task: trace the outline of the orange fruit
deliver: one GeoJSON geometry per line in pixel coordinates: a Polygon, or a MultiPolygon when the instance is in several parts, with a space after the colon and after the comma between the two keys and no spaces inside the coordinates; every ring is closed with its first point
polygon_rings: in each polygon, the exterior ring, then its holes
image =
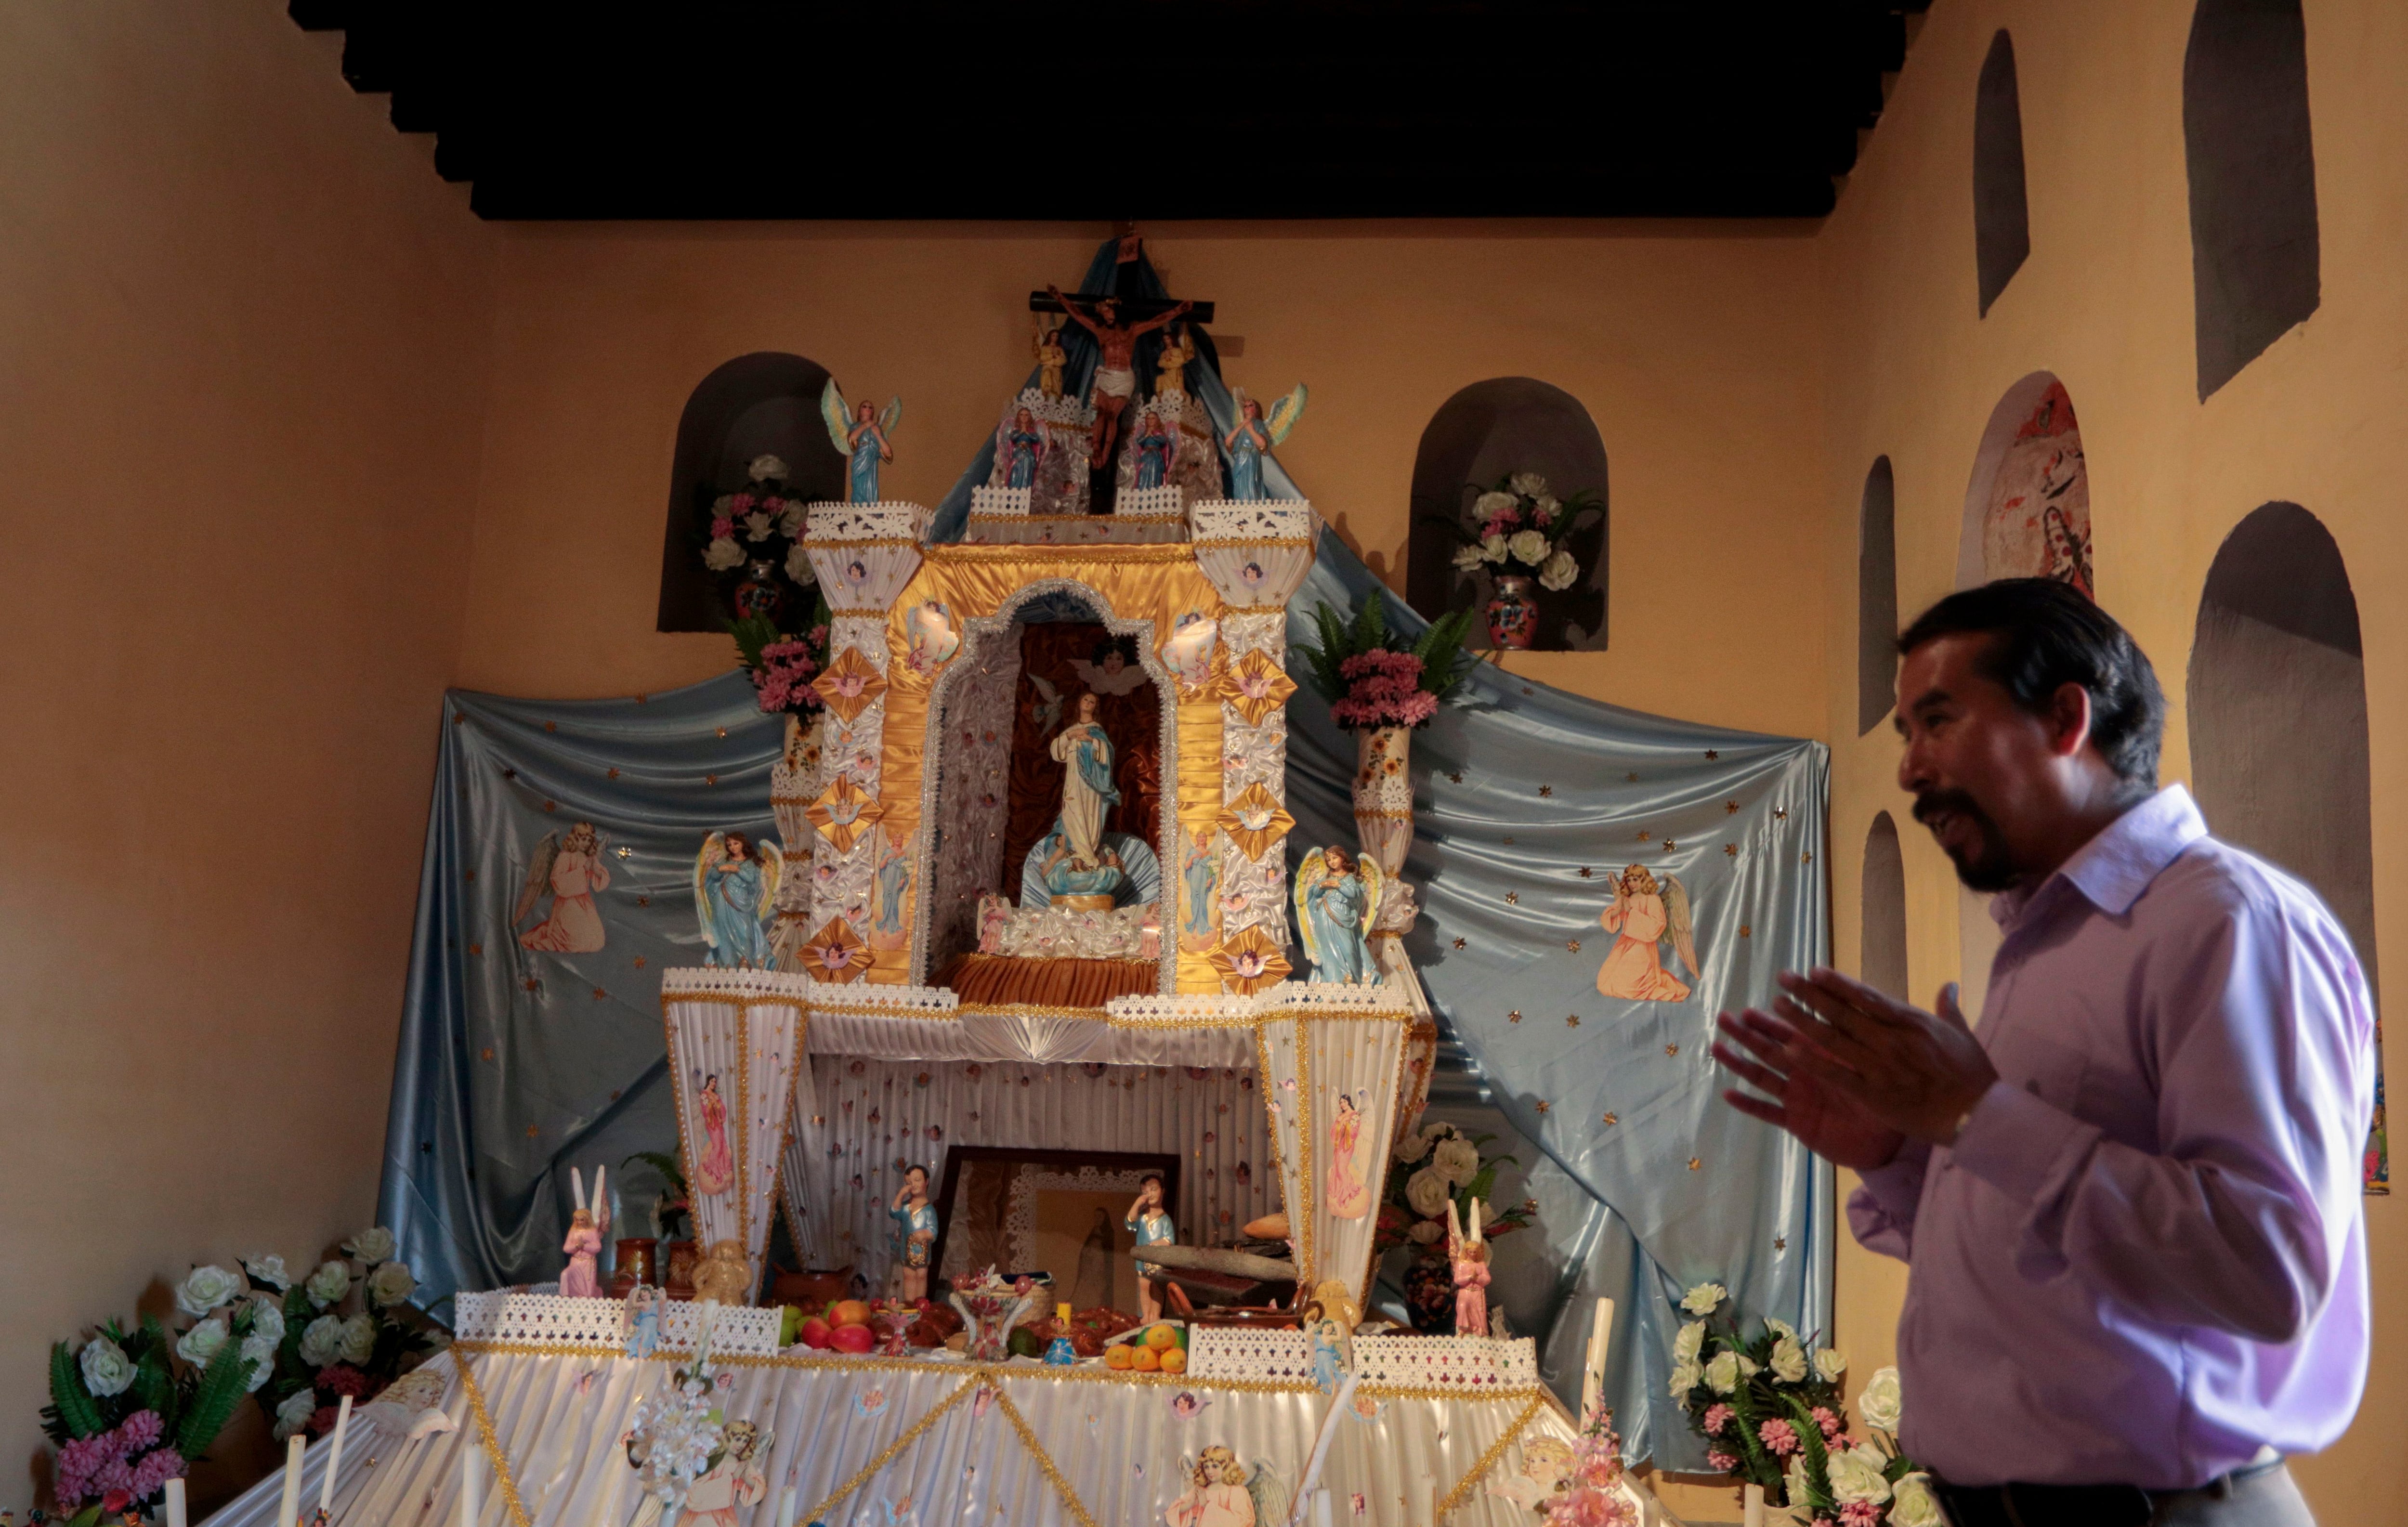
{"type": "Polygon", "coordinates": [[[866,1303],[856,1300],[846,1300],[836,1303],[831,1308],[829,1320],[832,1326],[867,1326],[870,1320],[870,1308],[866,1303]]]}
{"type": "Polygon", "coordinates": [[[1129,1370],[1133,1364],[1133,1355],[1128,1346],[1124,1344],[1109,1348],[1106,1352],[1106,1367],[1115,1370],[1129,1370]]]}
{"type": "Polygon", "coordinates": [[[1158,1353],[1178,1346],[1178,1334],[1175,1328],[1168,1324],[1159,1323],[1148,1329],[1142,1339],[1145,1346],[1158,1353]]]}
{"type": "Polygon", "coordinates": [[[1182,1349],[1175,1348],[1162,1352],[1158,1360],[1161,1372],[1172,1374],[1183,1374],[1187,1365],[1187,1353],[1182,1349]]]}
{"type": "Polygon", "coordinates": [[[1157,1372],[1162,1366],[1162,1360],[1158,1350],[1149,1347],[1139,1347],[1133,1352],[1130,1365],[1136,1372],[1157,1372]]]}

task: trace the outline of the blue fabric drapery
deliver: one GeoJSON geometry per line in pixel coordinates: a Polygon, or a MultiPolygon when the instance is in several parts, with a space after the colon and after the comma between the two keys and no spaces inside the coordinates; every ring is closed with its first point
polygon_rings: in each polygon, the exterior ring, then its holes
{"type": "MultiPolygon", "coordinates": [[[[1580,699],[1484,664],[1412,746],[1418,821],[1406,872],[1425,908],[1408,946],[1441,1019],[1480,1067],[1507,1118],[1545,1154],[1529,1174],[1554,1286],[1541,1306],[1510,1310],[1520,1329],[1539,1335],[1549,1382],[1576,1401],[1591,1296],[1618,1300],[1608,1393],[1631,1449],[1671,1467],[1701,1467],[1704,1455],[1664,1394],[1681,1292],[1698,1280],[1725,1282],[1742,1311],[1829,1330],[1833,1179],[1828,1164],[1724,1106],[1709,1049],[1713,1014],[1770,992],[1773,972],[1826,959],[1828,751],[1819,744],[1685,723],[1580,699]],[[1601,996],[1598,972],[1618,939],[1598,923],[1625,864],[1678,878],[1692,901],[1698,977],[1664,952],[1658,963],[1694,990],[1681,1001],[1601,996]]],[[[389,1124],[380,1210],[425,1282],[423,1297],[556,1275],[569,1203],[566,1168],[675,1146],[658,1001],[658,970],[703,957],[691,885],[695,850],[713,829],[769,835],[768,781],[781,724],[753,708],[750,683],[735,673],[668,694],[603,702],[529,701],[462,692],[448,695],[389,1124]],[[605,947],[568,954],[523,948],[552,898],[512,920],[542,839],[593,821],[611,884],[593,895],[605,947]]],[[[1306,688],[1289,702],[1290,852],[1354,838],[1349,786],[1356,749],[1306,688]]],[[[1289,619],[1291,642],[1312,640],[1312,610],[1322,600],[1349,614],[1380,583],[1340,539],[1328,535],[1289,619]]],[[[956,539],[991,465],[992,437],[937,511],[932,538],[956,539]]],[[[1186,383],[1226,432],[1236,414],[1206,335],[1186,383]]],[[[1122,274],[1107,242],[1081,291],[1160,295],[1150,264],[1122,274]]],[[[648,1203],[613,1176],[621,1234],[649,1233],[648,1203]]],[[[1074,327],[1066,386],[1084,386],[1096,350],[1074,327]]],[[[1269,492],[1303,497],[1275,460],[1265,461],[1269,492]]],[[[1390,596],[1390,623],[1412,632],[1423,623],[1390,596]]]]}

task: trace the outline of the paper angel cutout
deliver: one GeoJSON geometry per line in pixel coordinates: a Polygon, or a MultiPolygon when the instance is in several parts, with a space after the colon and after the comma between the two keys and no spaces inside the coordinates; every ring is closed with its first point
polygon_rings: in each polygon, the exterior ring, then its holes
{"type": "Polygon", "coordinates": [[[900,397],[892,398],[884,410],[872,414],[873,405],[866,399],[856,407],[848,406],[835,379],[831,377],[822,392],[821,410],[836,450],[850,459],[849,501],[857,504],[878,503],[880,465],[894,460],[890,436],[901,420],[900,397]]]}
{"type": "Polygon", "coordinates": [[[510,920],[513,929],[524,920],[547,892],[553,898],[548,913],[536,926],[519,935],[520,943],[528,949],[563,953],[588,953],[604,949],[608,935],[594,902],[595,893],[607,889],[611,879],[604,857],[605,842],[590,821],[573,823],[565,839],[558,832],[545,834],[532,856],[510,920]]]}
{"type": "Polygon", "coordinates": [[[706,963],[714,966],[768,968],[771,957],[764,923],[772,910],[784,870],[783,854],[775,840],[761,840],[756,847],[745,833],[714,832],[708,835],[696,859],[693,878],[699,929],[710,952],[706,963]]]}
{"type": "Polygon", "coordinates": [[[1259,404],[1240,388],[1235,394],[1240,419],[1222,440],[1229,461],[1231,484],[1230,496],[1239,501],[1262,501],[1267,495],[1261,463],[1268,453],[1284,441],[1302,414],[1309,392],[1301,382],[1284,397],[1275,403],[1267,419],[1259,404]]]}
{"type": "Polygon", "coordinates": [[[1660,880],[1642,865],[1631,864],[1618,878],[1613,904],[1599,916],[1600,926],[1620,935],[1599,970],[1596,985],[1601,995],[1633,1000],[1680,1002],[1689,997],[1691,989],[1667,969],[1676,958],[1694,981],[1701,975],[1695,945],[1691,899],[1681,880],[1668,873],[1660,880]]]}
{"type": "Polygon", "coordinates": [[[1069,666],[1090,692],[1102,695],[1123,696],[1136,692],[1149,682],[1149,674],[1130,657],[1127,643],[1122,638],[1109,637],[1096,646],[1089,658],[1070,658],[1069,666]]]}
{"type": "Polygon", "coordinates": [[[1355,857],[1334,846],[1304,853],[1294,883],[1293,899],[1300,935],[1312,968],[1312,982],[1369,982],[1378,980],[1378,971],[1367,941],[1379,905],[1383,876],[1375,860],[1355,857]]]}

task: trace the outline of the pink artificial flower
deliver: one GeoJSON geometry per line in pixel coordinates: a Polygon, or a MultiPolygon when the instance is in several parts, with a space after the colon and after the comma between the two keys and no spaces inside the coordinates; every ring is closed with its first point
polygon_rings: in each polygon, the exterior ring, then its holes
{"type": "Polygon", "coordinates": [[[368,1379],[364,1372],[347,1363],[335,1363],[320,1371],[314,1380],[314,1388],[322,1396],[337,1396],[349,1395],[357,1400],[365,1397],[368,1389],[368,1379]]]}
{"type": "Polygon", "coordinates": [[[1741,1461],[1735,1456],[1718,1449],[1710,1449],[1708,1453],[1709,1467],[1719,1473],[1735,1473],[1741,1461]]]}
{"type": "Polygon", "coordinates": [[[1850,1502],[1841,1507],[1840,1520],[1841,1527],[1881,1527],[1882,1518],[1881,1508],[1873,1503],[1867,1501],[1850,1502]]]}
{"type": "Polygon", "coordinates": [[[132,1470],[124,1459],[116,1457],[106,1463],[93,1475],[90,1489],[105,1494],[120,1491],[130,1491],[133,1480],[132,1470]]]}
{"type": "Polygon", "coordinates": [[[77,1505],[97,1492],[92,1483],[94,1475],[116,1456],[112,1452],[113,1434],[104,1433],[68,1442],[60,1447],[53,1490],[63,1506],[77,1505]]]}
{"type": "Polygon", "coordinates": [[[1842,1419],[1828,1407],[1816,1406],[1811,1413],[1827,1441],[1837,1437],[1843,1429],[1844,1424],[1842,1419]]]}
{"type": "Polygon", "coordinates": [[[1703,1430],[1710,1435],[1721,1433],[1732,1419],[1734,1412],[1729,1405],[1717,1403],[1708,1407],[1701,1420],[1703,1430]]]}
{"type": "Polygon", "coordinates": [[[723,517],[714,519],[711,524],[711,535],[713,538],[731,538],[734,531],[734,520],[723,517]]]}
{"type": "Polygon", "coordinates": [[[754,496],[748,492],[736,493],[731,499],[731,507],[736,514],[741,514],[752,508],[755,501],[754,496]]]}
{"type": "Polygon", "coordinates": [[[1758,1436],[1763,1445],[1777,1456],[1784,1457],[1799,1449],[1800,1443],[1797,1434],[1789,1421],[1778,1418],[1763,1421],[1758,1428],[1758,1436]]]}
{"type": "Polygon", "coordinates": [[[155,1411],[145,1409],[129,1416],[115,1431],[115,1451],[122,1457],[138,1453],[156,1445],[164,1432],[162,1419],[155,1411]]]}
{"type": "Polygon", "coordinates": [[[162,1490],[166,1480],[184,1477],[188,1463],[172,1448],[159,1448],[143,1456],[135,1468],[131,1491],[135,1498],[146,1500],[162,1490]]]}

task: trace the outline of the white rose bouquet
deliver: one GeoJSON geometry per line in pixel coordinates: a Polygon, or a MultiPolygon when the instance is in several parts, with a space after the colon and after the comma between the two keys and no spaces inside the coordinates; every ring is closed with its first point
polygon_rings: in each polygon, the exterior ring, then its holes
{"type": "Polygon", "coordinates": [[[1847,1360],[1833,1349],[1818,1348],[1782,1320],[1767,1318],[1755,1336],[1744,1336],[1723,1285],[1706,1282],[1688,1291],[1680,1307],[1694,1318],[1683,1325],[1675,1338],[1670,1391],[1707,1447],[1710,1466],[1764,1489],[1768,1502],[1784,1506],[1795,1523],[1832,1522],[1839,1527],[1939,1527],[1927,1476],[1898,1450],[1899,1403],[1896,1369],[1881,1369],[1866,1386],[1859,1402],[1873,1441],[1851,1440],[1840,1388],[1847,1360]]]}
{"type": "Polygon", "coordinates": [[[1463,544],[1452,559],[1460,573],[1514,573],[1536,577],[1541,588],[1555,593],[1569,589],[1586,574],[1583,559],[1570,549],[1574,535],[1604,517],[1604,505],[1598,493],[1585,489],[1566,499],[1555,497],[1543,475],[1515,471],[1498,478],[1493,486],[1467,485],[1466,491],[1476,495],[1467,512],[1460,517],[1426,516],[1455,532],[1463,544]]]}
{"type": "MultiPolygon", "coordinates": [[[[320,1435],[332,1426],[341,1396],[363,1405],[423,1359],[437,1342],[428,1321],[408,1303],[418,1285],[390,1230],[380,1226],[361,1231],[342,1242],[343,1256],[326,1259],[298,1281],[287,1277],[281,1292],[254,1295],[259,1334],[265,1337],[266,1365],[254,1388],[279,1440],[302,1431],[320,1435]]],[[[282,1275],[282,1258],[265,1256],[248,1260],[248,1267],[272,1266],[282,1275]]]]}
{"type": "Polygon", "coordinates": [[[788,485],[787,463],[773,454],[761,454],[748,463],[748,483],[735,492],[698,501],[694,540],[702,567],[711,576],[727,629],[736,636],[742,665],[752,674],[764,711],[806,714],[818,708],[818,695],[795,678],[798,657],[803,681],[824,664],[828,611],[806,549],[807,512],[803,493],[788,485]]]}

